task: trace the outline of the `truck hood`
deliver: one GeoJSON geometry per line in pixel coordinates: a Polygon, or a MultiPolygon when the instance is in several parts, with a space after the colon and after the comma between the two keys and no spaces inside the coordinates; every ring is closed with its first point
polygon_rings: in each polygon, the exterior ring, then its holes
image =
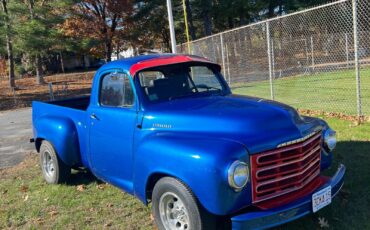
{"type": "Polygon", "coordinates": [[[323,128],[323,124],[319,119],[303,118],[291,107],[277,102],[259,98],[236,95],[228,95],[226,96],[213,96],[194,98],[184,98],[151,105],[146,111],[143,120],[142,128],[159,132],[175,132],[181,135],[189,135],[203,137],[218,138],[231,140],[243,144],[251,154],[260,152],[275,148],[280,144],[297,139],[301,138],[313,132],[323,128]]]}

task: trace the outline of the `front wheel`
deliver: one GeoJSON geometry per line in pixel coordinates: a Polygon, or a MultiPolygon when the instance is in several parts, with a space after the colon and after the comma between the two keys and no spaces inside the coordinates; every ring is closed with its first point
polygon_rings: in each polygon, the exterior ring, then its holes
{"type": "Polygon", "coordinates": [[[216,229],[207,227],[213,224],[210,216],[200,205],[192,193],[182,182],[170,177],[164,177],[157,182],[153,190],[152,197],[152,212],[157,225],[160,230],[191,230],[216,229]]]}
{"type": "Polygon", "coordinates": [[[62,161],[56,153],[55,149],[51,143],[47,141],[43,141],[40,148],[40,163],[42,171],[43,176],[47,183],[52,184],[58,184],[66,182],[69,177],[71,173],[71,168],[62,161]]]}

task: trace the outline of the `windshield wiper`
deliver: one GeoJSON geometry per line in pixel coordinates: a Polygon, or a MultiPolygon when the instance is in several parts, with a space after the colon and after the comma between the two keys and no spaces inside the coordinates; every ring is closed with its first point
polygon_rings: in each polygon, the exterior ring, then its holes
{"type": "MultiPolygon", "coordinates": [[[[225,93],[222,89],[214,88],[213,89],[213,90],[204,91],[204,92],[191,93],[182,95],[174,96],[169,97],[169,101],[176,99],[179,99],[188,97],[205,96],[211,96],[218,95],[222,96],[226,95],[226,91],[225,93]]],[[[210,88],[212,88],[211,86],[210,88]]]]}
{"type": "Polygon", "coordinates": [[[180,95],[176,96],[172,96],[167,99],[170,101],[176,99],[184,98],[189,97],[196,95],[196,93],[190,93],[188,94],[180,95]]]}

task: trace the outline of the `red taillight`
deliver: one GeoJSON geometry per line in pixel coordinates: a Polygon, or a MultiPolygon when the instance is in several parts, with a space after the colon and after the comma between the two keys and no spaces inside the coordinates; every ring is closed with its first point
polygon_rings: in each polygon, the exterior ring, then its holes
{"type": "Polygon", "coordinates": [[[251,156],[251,170],[252,192],[252,199],[254,203],[274,198],[303,188],[319,176],[320,172],[321,148],[321,133],[317,133],[308,139],[304,141],[284,147],[269,151],[257,154],[251,156]]]}

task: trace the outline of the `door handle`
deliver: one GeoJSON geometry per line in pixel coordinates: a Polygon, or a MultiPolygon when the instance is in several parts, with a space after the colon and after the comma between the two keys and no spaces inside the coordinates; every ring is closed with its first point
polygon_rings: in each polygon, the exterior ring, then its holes
{"type": "Polygon", "coordinates": [[[93,113],[90,115],[90,118],[95,120],[99,120],[99,118],[95,115],[97,114],[93,113]]]}

